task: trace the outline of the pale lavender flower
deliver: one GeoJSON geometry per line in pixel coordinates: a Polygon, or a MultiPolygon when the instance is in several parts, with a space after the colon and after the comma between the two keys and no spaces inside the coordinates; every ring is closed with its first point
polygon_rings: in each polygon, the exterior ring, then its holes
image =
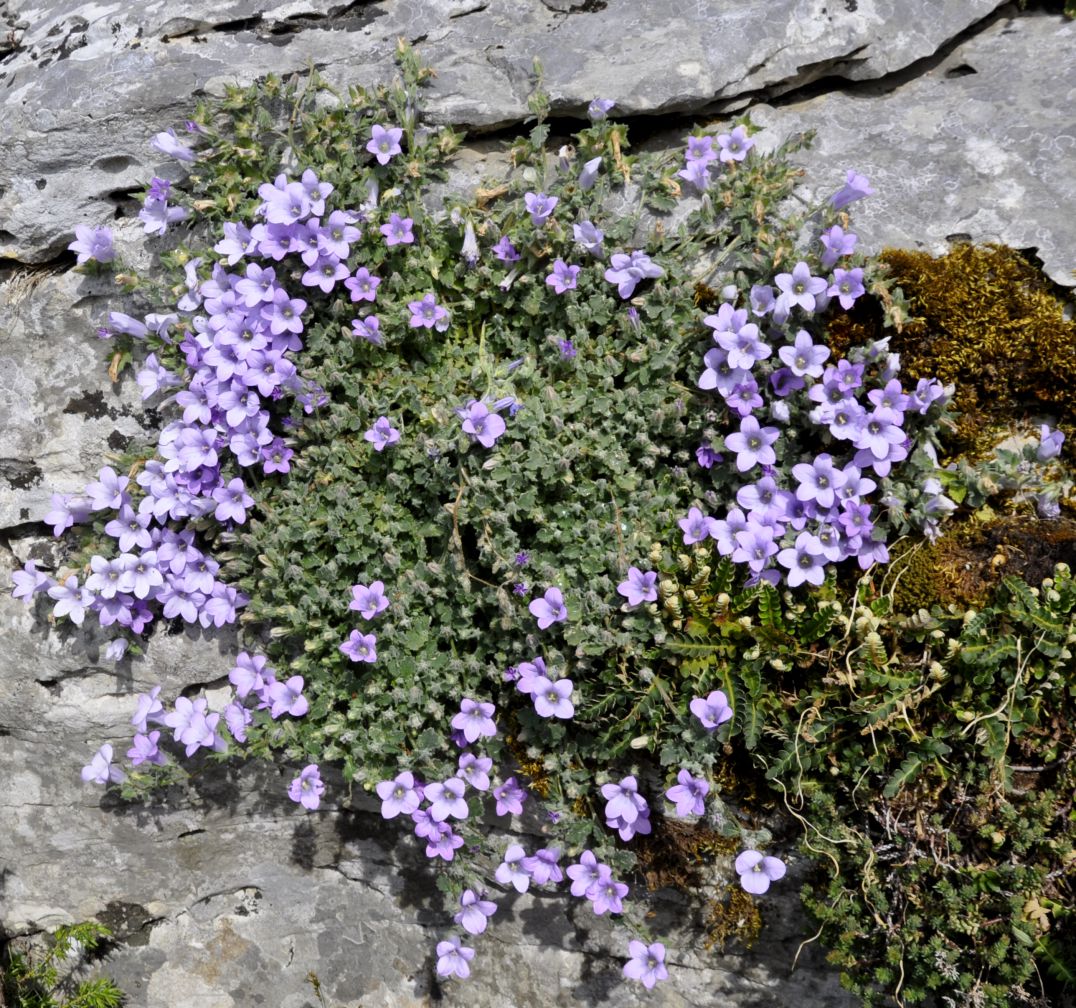
{"type": "Polygon", "coordinates": [[[77,625],[81,625],[84,619],[86,609],[90,607],[93,601],[93,597],[89,591],[79,586],[76,576],[70,575],[63,584],[56,583],[46,591],[49,597],[56,601],[52,614],[57,618],[66,616],[77,625]]]}
{"type": "Polygon", "coordinates": [[[533,883],[539,885],[550,883],[557,883],[563,880],[564,874],[558,863],[561,853],[560,849],[555,847],[538,849],[533,856],[524,858],[523,864],[533,883]]]}
{"type": "Polygon", "coordinates": [[[793,375],[800,377],[808,376],[820,379],[823,373],[822,364],[829,358],[831,351],[827,346],[814,344],[810,334],[802,329],[798,331],[793,345],[780,348],[778,354],[782,362],[788,366],[793,375]]]}
{"type": "Polygon", "coordinates": [[[717,143],[721,149],[719,155],[721,162],[742,161],[746,158],[748,152],[755,144],[754,140],[748,137],[744,126],[740,125],[735,127],[729,134],[718,134],[717,143]]]}
{"type": "Polygon", "coordinates": [[[542,598],[533,600],[528,607],[531,614],[536,617],[539,629],[546,629],[556,622],[564,622],[567,618],[567,611],[561,591],[555,587],[551,587],[546,590],[542,598]]]}
{"type": "Polygon", "coordinates": [[[453,777],[444,781],[427,784],[424,790],[425,798],[431,802],[429,810],[431,819],[435,822],[444,822],[449,816],[462,820],[467,818],[469,811],[464,795],[466,784],[463,780],[453,777]]]}
{"type": "Polygon", "coordinates": [[[514,887],[520,893],[526,892],[531,882],[531,877],[524,864],[527,856],[523,847],[517,844],[511,844],[506,850],[503,861],[496,870],[495,878],[501,885],[514,887]]]}
{"type": "Polygon", "coordinates": [[[578,178],[578,185],[582,191],[589,191],[594,185],[602,164],[602,158],[600,155],[586,162],[578,178]]]}
{"type": "Polygon", "coordinates": [[[608,820],[618,819],[630,824],[635,822],[641,814],[648,811],[648,805],[645,798],[638,793],[638,785],[635,776],[627,776],[618,783],[607,783],[601,786],[601,794],[606,799],[605,816],[608,820]]]}
{"type": "Polygon", "coordinates": [[[437,304],[434,294],[428,293],[420,300],[408,302],[408,308],[411,313],[409,324],[412,328],[435,328],[440,332],[446,331],[449,325],[449,313],[444,307],[437,304]]]}
{"type": "Polygon", "coordinates": [[[1035,449],[1037,459],[1041,462],[1046,462],[1059,456],[1065,439],[1064,433],[1059,430],[1051,429],[1049,425],[1041,424],[1039,430],[1039,443],[1035,449]]]}
{"type": "Polygon", "coordinates": [[[842,308],[848,310],[852,308],[856,300],[866,292],[863,283],[863,269],[858,267],[851,270],[836,268],[833,273],[833,282],[826,292],[832,297],[837,297],[842,308]]]}
{"type": "Polygon", "coordinates": [[[793,547],[783,549],[777,553],[777,561],[789,570],[787,581],[789,587],[796,587],[805,582],[817,586],[822,584],[825,577],[823,551],[822,546],[816,536],[803,530],[798,534],[793,547]]]}
{"type": "Polygon", "coordinates": [[[704,800],[710,789],[708,782],[702,778],[695,778],[687,769],[681,769],[678,774],[678,784],[671,787],[666,791],[666,799],[676,804],[676,815],[681,818],[689,816],[700,816],[704,814],[705,810],[704,800]]]}
{"type": "Polygon", "coordinates": [[[132,741],[132,745],[126,755],[130,759],[132,766],[138,766],[146,762],[157,765],[163,765],[166,761],[165,755],[160,752],[158,745],[160,734],[160,730],[154,730],[147,735],[140,733],[135,735],[132,741]]]}
{"type": "Polygon", "coordinates": [[[664,270],[656,264],[643,252],[636,250],[628,254],[614,253],[611,257],[609,267],[603,275],[608,282],[616,284],[619,296],[625,300],[631,297],[638,283],[645,279],[658,278],[664,276],[664,270]]]}
{"type": "Polygon", "coordinates": [[[12,573],[12,580],[14,587],[12,594],[13,598],[22,598],[28,606],[32,603],[34,595],[47,590],[51,583],[51,579],[43,573],[37,570],[35,561],[29,560],[24,565],[22,570],[17,570],[12,573]]]}
{"type": "Polygon", "coordinates": [[[860,199],[874,194],[875,190],[870,187],[867,178],[850,169],[847,171],[845,185],[829,199],[830,205],[835,209],[839,210],[860,199]]]}
{"type": "Polygon", "coordinates": [[[381,814],[384,819],[391,819],[401,814],[411,815],[418,809],[421,799],[413,774],[407,770],[397,775],[393,780],[381,781],[375,787],[376,792],[382,801],[381,814]]]}
{"type": "Polygon", "coordinates": [[[493,247],[494,255],[500,260],[506,262],[514,262],[520,260],[520,255],[513,244],[507,236],[503,235],[493,247]]]}
{"type": "Polygon", "coordinates": [[[366,267],[361,267],[354,272],[355,273],[344,281],[344,286],[349,290],[351,302],[368,301],[372,302],[376,299],[377,289],[381,282],[380,278],[371,274],[366,267]]]}
{"type": "Polygon", "coordinates": [[[268,685],[268,698],[271,703],[270,715],[274,720],[286,713],[298,718],[307,713],[309,706],[307,699],[301,695],[304,685],[304,679],[300,676],[293,676],[283,683],[276,681],[268,685]]]}
{"type": "Polygon", "coordinates": [[[94,228],[84,225],[76,225],[75,230],[76,240],[66,247],[77,254],[77,263],[81,264],[91,260],[102,264],[111,263],[115,256],[111,229],[107,227],[94,228]]]}
{"type": "Polygon", "coordinates": [[[400,141],[403,135],[402,127],[385,127],[375,123],[371,130],[371,138],[368,142],[365,149],[375,156],[380,165],[386,165],[392,157],[402,152],[400,141]]]}
{"type": "Polygon", "coordinates": [[[237,701],[233,701],[226,706],[222,712],[227,729],[237,743],[243,743],[247,741],[246,728],[253,722],[253,715],[249,710],[237,701]]]}
{"type": "Polygon", "coordinates": [[[613,99],[595,98],[589,103],[587,112],[590,120],[593,123],[606,119],[608,113],[616,104],[613,99]]]}
{"type": "Polygon", "coordinates": [[[629,961],[623,966],[623,975],[628,978],[638,980],[649,990],[653,988],[657,982],[668,978],[667,970],[664,964],[665,948],[661,942],[655,942],[648,946],[641,941],[631,940],[629,944],[629,961]]]}
{"type": "Polygon", "coordinates": [[[470,934],[475,935],[482,933],[486,930],[488,919],[495,913],[497,908],[494,902],[483,899],[473,890],[468,888],[463,891],[460,898],[461,909],[454,916],[453,920],[470,934]]]}
{"type": "Polygon", "coordinates": [[[828,284],[824,278],[812,276],[806,262],[800,261],[794,267],[792,273],[781,273],[776,275],[775,282],[790,306],[798,306],[809,313],[816,309],[816,297],[826,291],[828,284]]]}
{"type": "Polygon", "coordinates": [[[576,897],[584,897],[592,885],[602,877],[602,869],[608,870],[606,866],[598,862],[593,852],[588,849],[582,852],[578,863],[569,865],[566,870],[567,877],[572,880],[571,889],[571,894],[576,897]]]}
{"type": "Polygon", "coordinates": [[[321,798],[325,790],[325,786],[320,777],[319,769],[317,764],[308,764],[291,783],[287,792],[290,799],[301,804],[305,808],[309,810],[315,810],[319,807],[321,798]]]}
{"type": "Polygon", "coordinates": [[[571,701],[571,695],[573,691],[573,683],[569,678],[552,681],[542,675],[533,679],[531,683],[531,693],[537,714],[542,717],[556,717],[562,719],[570,719],[574,714],[574,706],[571,701]]]}
{"type": "Polygon", "coordinates": [[[729,705],[726,694],[720,690],[710,692],[706,698],[696,697],[690,702],[689,709],[707,731],[713,731],[733,717],[733,711],[729,705]]]}
{"type": "Polygon", "coordinates": [[[358,611],[365,620],[372,620],[389,606],[389,601],[384,592],[384,583],[378,579],[367,586],[360,584],[351,586],[352,600],[348,605],[349,610],[358,611]]]}
{"type": "Polygon", "coordinates": [[[235,689],[237,697],[244,698],[252,692],[261,693],[274,678],[272,670],[266,666],[266,658],[261,655],[252,655],[244,651],[237,655],[235,667],[229,672],[229,680],[235,689]]]}
{"type": "Polygon", "coordinates": [[[747,416],[741,420],[739,432],[728,435],[724,439],[726,449],[736,453],[736,467],[739,472],[745,472],[757,465],[773,465],[776,461],[776,455],[772,446],[780,436],[780,430],[772,427],[760,427],[758,420],[753,416],[747,416]]]}
{"type": "Polygon", "coordinates": [[[543,193],[526,192],[524,196],[524,201],[532,222],[537,227],[542,226],[548,219],[559,201],[557,197],[550,197],[543,193]]]}
{"type": "Polygon", "coordinates": [[[110,782],[119,783],[126,779],[126,774],[118,767],[112,765],[113,753],[113,747],[107,743],[102,745],[89,764],[83,767],[81,771],[81,777],[84,782],[91,782],[106,785],[110,782]]]}
{"type": "Polygon", "coordinates": [[[497,787],[493,789],[492,793],[496,803],[496,815],[514,814],[518,815],[522,814],[522,803],[526,796],[526,792],[518,783],[514,775],[497,787]]]}
{"type": "Polygon", "coordinates": [[[604,236],[603,232],[599,229],[589,220],[585,220],[577,224],[573,224],[573,233],[575,241],[586,251],[599,259],[603,253],[602,243],[604,236]]]}
{"type": "Polygon", "coordinates": [[[164,709],[159,697],[162,687],[159,685],[152,688],[149,693],[139,695],[137,709],[130,721],[137,733],[147,733],[147,723],[151,720],[156,723],[163,723],[164,709]]]}
{"type": "Polygon", "coordinates": [[[695,160],[688,160],[684,168],[676,173],[677,177],[683,178],[687,183],[694,187],[697,192],[701,194],[707,191],[712,180],[710,175],[707,161],[699,159],[695,160]]]}
{"type": "Polygon", "coordinates": [[[678,524],[683,532],[683,544],[690,545],[704,541],[708,538],[716,535],[717,523],[715,519],[705,515],[696,507],[691,507],[687,517],[679,520],[678,524]]]}
{"type": "Polygon", "coordinates": [[[373,444],[376,451],[380,452],[387,446],[398,442],[400,438],[400,432],[391,426],[389,419],[384,416],[380,416],[371,428],[364,433],[364,439],[373,444]]]}
{"type": "Polygon", "coordinates": [[[390,214],[389,221],[380,227],[380,233],[384,236],[386,246],[391,247],[401,244],[412,244],[415,240],[412,232],[413,218],[401,218],[396,212],[390,214]]]}
{"type": "Polygon", "coordinates": [[[772,882],[779,880],[786,874],[786,867],[780,859],[764,855],[756,850],[745,850],[735,860],[735,870],[740,876],[740,881],[744,890],[751,894],[758,895],[766,892],[772,882]]]}
{"type": "Polygon", "coordinates": [[[375,634],[363,634],[358,630],[352,630],[347,641],[339,646],[339,650],[351,660],[357,662],[373,663],[377,658],[375,634]]]}
{"type": "Polygon", "coordinates": [[[438,976],[445,978],[455,976],[460,979],[466,979],[470,974],[470,963],[475,953],[473,948],[463,946],[458,936],[453,936],[448,940],[439,942],[436,947],[437,960],[436,971],[438,976]]]}
{"type": "Polygon", "coordinates": [[[841,226],[835,225],[821,234],[819,239],[825,250],[821,258],[821,264],[824,269],[831,269],[840,258],[851,255],[854,251],[857,241],[857,235],[850,232],[846,233],[841,226]]]}
{"type": "Polygon", "coordinates": [[[613,877],[612,872],[607,866],[601,864],[598,877],[588,888],[585,894],[590,901],[595,914],[600,916],[606,913],[622,913],[622,901],[629,891],[629,887],[625,884],[618,881],[613,877]]]}
{"type": "Polygon", "coordinates": [[[185,208],[169,205],[166,201],[147,198],[142,209],[138,212],[138,217],[143,223],[145,233],[163,236],[166,232],[170,224],[183,220],[188,216],[188,212],[185,208]]]}
{"type": "Polygon", "coordinates": [[[352,320],[352,335],[365,340],[370,343],[378,346],[383,345],[383,339],[381,335],[379,318],[375,315],[370,315],[364,318],[352,320]]]}
{"type": "Polygon", "coordinates": [[[633,566],[628,569],[627,580],[617,585],[617,592],[626,598],[629,607],[635,607],[647,602],[656,602],[658,597],[656,572],[644,572],[633,566]]]}
{"type": "Polygon", "coordinates": [[[493,717],[495,710],[494,704],[486,702],[479,702],[465,697],[461,702],[460,712],[453,717],[451,724],[453,728],[462,731],[468,743],[473,743],[482,737],[491,738],[497,736],[497,729],[493,717]]]}
{"type": "Polygon", "coordinates": [[[192,163],[198,158],[193,150],[178,140],[174,130],[170,128],[166,131],[156,134],[151,141],[151,146],[157,150],[177,160],[188,163],[192,163]]]}
{"type": "Polygon", "coordinates": [[[506,427],[504,420],[495,412],[491,412],[485,404],[475,400],[471,400],[461,413],[463,431],[479,442],[483,447],[490,448],[505,431],[506,427]]]}
{"type": "Polygon", "coordinates": [[[562,258],[557,258],[553,264],[552,271],[546,278],[547,285],[552,286],[556,294],[563,294],[566,290],[577,289],[577,279],[581,270],[581,266],[568,264],[562,258]]]}
{"type": "Polygon", "coordinates": [[[456,776],[478,791],[488,791],[490,787],[489,773],[492,768],[492,759],[488,757],[480,757],[470,753],[460,755],[458,762],[458,768],[456,776]]]}

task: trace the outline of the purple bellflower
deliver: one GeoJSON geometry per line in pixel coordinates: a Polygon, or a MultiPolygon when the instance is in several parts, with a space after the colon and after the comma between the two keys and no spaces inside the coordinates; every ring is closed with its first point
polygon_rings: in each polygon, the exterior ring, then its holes
{"type": "Polygon", "coordinates": [[[543,630],[549,628],[553,623],[567,621],[567,611],[561,591],[555,587],[551,587],[546,590],[542,598],[533,600],[528,607],[531,614],[535,616],[538,622],[538,627],[543,630]]]}
{"type": "Polygon", "coordinates": [[[772,882],[781,879],[786,874],[786,867],[780,859],[764,855],[756,850],[745,850],[735,860],[735,870],[740,876],[740,881],[744,890],[754,895],[759,895],[766,892],[772,882]]]}

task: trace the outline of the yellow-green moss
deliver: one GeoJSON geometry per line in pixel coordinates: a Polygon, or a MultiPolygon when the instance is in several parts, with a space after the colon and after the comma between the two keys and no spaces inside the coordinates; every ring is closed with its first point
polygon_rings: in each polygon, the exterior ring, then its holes
{"type": "Polygon", "coordinates": [[[1015,250],[1002,246],[959,244],[941,258],[907,250],[885,249],[880,257],[907,298],[914,317],[891,340],[892,349],[901,354],[902,368],[910,378],[933,377],[956,386],[955,405],[962,415],[959,432],[968,447],[994,437],[995,431],[1030,410],[1046,409],[1071,429],[1076,413],[1076,323],[1062,318],[1062,307],[1041,271],[1015,250]]]}
{"type": "Polygon", "coordinates": [[[922,608],[930,609],[934,604],[980,607],[992,594],[1001,577],[1015,574],[1035,586],[1051,573],[1055,564],[1061,561],[1071,564],[1076,560],[1076,522],[1067,517],[1046,521],[1026,516],[1006,515],[984,521],[976,518],[950,523],[945,534],[934,542],[906,541],[895,545],[891,554],[891,567],[895,575],[894,606],[898,612],[913,613],[922,608]]]}

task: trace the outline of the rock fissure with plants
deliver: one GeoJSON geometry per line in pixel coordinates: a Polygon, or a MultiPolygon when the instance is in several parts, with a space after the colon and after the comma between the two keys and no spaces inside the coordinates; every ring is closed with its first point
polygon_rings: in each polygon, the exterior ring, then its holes
{"type": "MultiPolygon", "coordinates": [[[[941,323],[917,316],[929,263],[861,254],[847,207],[872,193],[867,179],[838,165],[834,195],[820,205],[803,205],[788,157],[808,136],[760,154],[748,121],[695,131],[678,154],[634,155],[610,100],[594,99],[589,124],[555,150],[538,68],[531,132],[511,144],[508,176],[435,206],[429,187],[443,181],[462,135],[423,118],[421,89],[432,73],[401,43],[399,82],[340,95],[317,77],[238,88],[153,144],[187,169],[183,179],[153,178],[138,218],[164,245],[161,276],[115,276],[148,314],[112,312],[100,335],[110,341],[112,375],[128,369],[166,419],[156,447],[111,461],[81,496],[55,495],[47,520],[65,543],[65,566],[48,574],[31,563],[14,575],[16,595],[78,625],[93,619],[115,633],[107,654],[118,661],[163,622],[240,630],[229,702],[212,710],[207,697],[140,696],[127,757],[106,742],[81,773],[132,800],[185,778],[189,766],[242,754],[295,763],[289,797],[310,812],[358,787],[377,793],[383,816],[414,832],[458,912],[433,954],[438,976],[464,979],[482,964],[469,940],[496,923],[496,893],[566,885],[598,915],[619,914],[631,933],[624,976],[650,987],[667,977],[666,950],[628,889],[638,879],[691,887],[701,865],[717,861],[734,881],[710,909],[708,946],[753,939],[768,889],[786,874],[770,844],[796,835],[813,869],[803,901],[846,986],[868,1003],[1042,1004],[1074,982],[1073,872],[1073,483],[1063,433],[1073,422],[1068,399],[1037,396],[1018,362],[997,386],[1011,393],[1010,444],[971,456],[952,403],[967,375],[966,348],[956,345],[942,384],[903,337],[941,323]],[[492,843],[482,817],[516,816],[540,808],[544,847],[492,843]],[[929,583],[941,555],[980,570],[976,595],[929,583]],[[1053,535],[1056,547],[1022,568],[1007,528],[1053,535]],[[342,793],[320,778],[328,763],[342,767],[342,793]],[[974,553],[982,539],[1004,559],[974,553]]],[[[87,272],[117,267],[109,229],[80,227],[72,247],[87,272]]],[[[1034,312],[1049,318],[1050,292],[1034,290],[1034,312]]]]}

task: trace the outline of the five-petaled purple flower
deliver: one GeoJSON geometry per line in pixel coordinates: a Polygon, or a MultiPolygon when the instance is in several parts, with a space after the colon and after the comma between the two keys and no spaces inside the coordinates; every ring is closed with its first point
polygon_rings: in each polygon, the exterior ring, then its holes
{"type": "Polygon", "coordinates": [[[735,870],[740,876],[740,881],[744,890],[751,894],[758,895],[766,892],[772,882],[780,879],[786,874],[786,867],[780,859],[765,855],[755,850],[745,850],[735,860],[735,870]]]}
{"type": "Polygon", "coordinates": [[[850,168],[847,172],[845,185],[829,199],[830,205],[835,209],[840,210],[851,203],[860,199],[874,194],[875,190],[870,187],[867,178],[858,174],[850,168]]]}
{"type": "Polygon", "coordinates": [[[402,127],[385,127],[375,123],[371,130],[371,138],[367,144],[365,149],[375,156],[380,165],[386,165],[392,157],[402,152],[400,141],[403,135],[402,127]]]}
{"type": "Polygon", "coordinates": [[[325,790],[325,786],[320,777],[319,769],[317,764],[309,764],[301,772],[299,776],[292,781],[288,791],[289,798],[309,810],[315,810],[319,807],[321,798],[325,790]]]}
{"type": "Polygon", "coordinates": [[[638,980],[648,989],[652,989],[658,981],[668,979],[668,973],[664,964],[665,954],[665,947],[660,941],[647,945],[638,940],[630,940],[629,945],[630,960],[623,966],[623,975],[628,978],[638,980]]]}
{"type": "Polygon", "coordinates": [[[577,289],[577,277],[581,270],[580,266],[567,264],[563,259],[557,258],[553,265],[552,271],[546,278],[546,283],[554,288],[556,294],[563,294],[566,290],[577,289]]]}
{"type": "Polygon", "coordinates": [[[453,936],[448,940],[439,942],[436,947],[437,960],[436,971],[438,976],[445,978],[455,976],[460,979],[466,979],[470,974],[470,963],[474,956],[475,952],[473,948],[463,946],[458,936],[453,936]]]}
{"type": "Polygon", "coordinates": [[[461,909],[454,915],[453,920],[470,934],[475,935],[482,933],[486,930],[488,920],[495,912],[497,908],[494,902],[483,899],[472,889],[465,889],[461,895],[460,900],[461,909]]]}
{"type": "Polygon", "coordinates": [[[377,784],[375,789],[382,802],[381,813],[384,819],[391,819],[401,814],[410,815],[418,809],[421,799],[412,773],[404,770],[392,780],[382,781],[377,784]]]}
{"type": "Polygon", "coordinates": [[[376,634],[363,634],[358,630],[352,630],[347,641],[340,645],[339,650],[351,660],[357,662],[373,663],[377,659],[376,646],[376,634]]]}
{"type": "Polygon", "coordinates": [[[351,586],[352,600],[348,605],[349,610],[358,611],[364,619],[371,620],[388,607],[389,601],[384,592],[384,583],[378,579],[367,586],[360,584],[351,586]]]}
{"type": "Polygon", "coordinates": [[[676,815],[681,818],[688,816],[700,816],[704,814],[705,810],[704,800],[710,789],[709,784],[705,779],[694,777],[687,769],[681,769],[678,774],[678,784],[671,787],[666,791],[666,798],[676,804],[676,815]]]}
{"type": "Polygon", "coordinates": [[[380,452],[387,446],[398,442],[400,438],[400,431],[392,427],[387,417],[381,415],[374,423],[373,427],[364,432],[364,439],[373,444],[375,450],[380,452]]]}
{"type": "Polygon", "coordinates": [[[408,308],[411,313],[409,324],[412,328],[434,328],[440,332],[447,331],[449,324],[449,313],[444,307],[437,304],[434,294],[428,293],[420,300],[408,302],[408,308]]]}
{"type": "Polygon", "coordinates": [[[488,448],[493,446],[496,441],[506,430],[505,421],[496,413],[491,411],[486,404],[472,399],[462,411],[458,411],[462,419],[462,429],[484,447],[488,448]]]}
{"type": "Polygon", "coordinates": [[[658,597],[657,584],[657,572],[644,572],[633,566],[628,569],[627,580],[617,585],[617,592],[626,598],[629,607],[635,607],[647,602],[656,602],[658,597]]]}
{"type": "Polygon", "coordinates": [[[81,264],[91,260],[103,264],[112,262],[115,256],[111,229],[107,227],[94,228],[84,225],[76,225],[75,232],[77,239],[68,245],[68,250],[76,252],[77,256],[77,263],[81,264]]]}
{"type": "Polygon", "coordinates": [[[539,629],[546,629],[556,622],[564,622],[567,618],[567,611],[561,590],[555,587],[551,587],[546,590],[542,598],[533,600],[528,606],[529,610],[537,619],[539,629]]]}
{"type": "Polygon", "coordinates": [[[532,223],[536,226],[541,226],[547,221],[559,201],[557,197],[550,197],[543,193],[528,192],[523,196],[526,208],[531,217],[532,223]]]}
{"type": "Polygon", "coordinates": [[[486,702],[479,702],[465,697],[461,702],[460,712],[453,717],[451,724],[453,728],[462,731],[468,743],[473,743],[482,737],[491,738],[497,736],[497,729],[493,717],[495,710],[494,704],[486,702]]]}
{"type": "Polygon", "coordinates": [[[704,728],[710,731],[716,730],[719,726],[732,718],[733,712],[729,705],[726,694],[721,690],[714,690],[706,698],[696,697],[690,703],[689,708],[692,714],[699,719],[704,728]]]}

